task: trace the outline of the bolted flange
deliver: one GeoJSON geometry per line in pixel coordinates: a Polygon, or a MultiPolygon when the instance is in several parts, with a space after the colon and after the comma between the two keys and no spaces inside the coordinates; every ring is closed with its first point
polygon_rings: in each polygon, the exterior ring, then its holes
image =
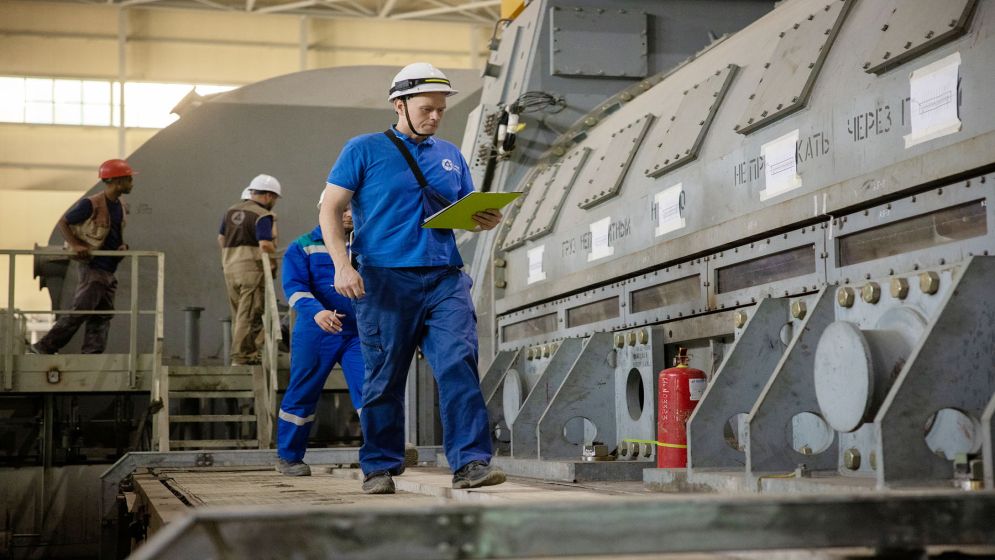
{"type": "Polygon", "coordinates": [[[881,292],[880,285],[876,282],[867,282],[861,289],[861,298],[865,303],[875,304],[880,300],[881,292]]]}
{"type": "Polygon", "coordinates": [[[791,308],[791,316],[795,319],[801,320],[806,316],[807,312],[807,307],[804,301],[799,300],[792,303],[791,308]]]}
{"type": "Polygon", "coordinates": [[[920,290],[924,293],[932,295],[938,292],[940,284],[940,278],[938,273],[933,271],[919,273],[919,282],[920,290]]]}
{"type": "Polygon", "coordinates": [[[734,323],[736,328],[742,328],[746,323],[748,319],[748,315],[743,311],[736,311],[734,315],[734,323]]]}
{"type": "Polygon", "coordinates": [[[848,308],[852,307],[855,301],[855,291],[850,287],[842,287],[837,292],[837,302],[841,307],[848,308]]]}
{"type": "Polygon", "coordinates": [[[851,447],[845,450],[843,458],[845,467],[850,470],[857,470],[860,468],[861,460],[861,456],[859,450],[851,447]]]}
{"type": "Polygon", "coordinates": [[[907,297],[909,290],[909,286],[908,281],[904,278],[893,278],[890,283],[890,292],[893,298],[904,299],[907,297]]]}

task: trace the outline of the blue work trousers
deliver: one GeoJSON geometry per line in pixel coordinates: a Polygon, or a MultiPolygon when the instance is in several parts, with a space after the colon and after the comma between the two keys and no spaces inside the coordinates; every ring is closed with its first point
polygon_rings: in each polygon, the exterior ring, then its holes
{"type": "Polygon", "coordinates": [[[365,474],[381,471],[400,472],[403,466],[404,446],[404,396],[407,375],[416,347],[420,347],[433,371],[437,383],[445,453],[450,466],[454,471],[474,460],[490,461],[492,452],[488,417],[478,378],[478,350],[475,314],[470,294],[471,279],[457,267],[388,268],[361,266],[360,271],[365,287],[365,296],[354,302],[366,368],[361,419],[364,441],[360,451],[361,468],[365,474]]]}
{"type": "Polygon", "coordinates": [[[341,364],[353,405],[358,409],[362,404],[362,386],[365,369],[359,339],[355,336],[331,334],[321,330],[310,317],[298,317],[291,340],[291,368],[288,386],[281,403],[278,419],[277,441],[279,457],[289,462],[300,462],[305,455],[308,437],[314,422],[317,405],[328,375],[336,363],[341,364]]]}

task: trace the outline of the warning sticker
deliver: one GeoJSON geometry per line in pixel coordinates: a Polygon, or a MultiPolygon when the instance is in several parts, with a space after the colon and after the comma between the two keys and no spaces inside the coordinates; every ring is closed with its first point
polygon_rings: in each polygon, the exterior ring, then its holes
{"type": "Polygon", "coordinates": [[[700,400],[707,386],[707,379],[688,379],[689,385],[690,401],[696,401],[700,400]]]}

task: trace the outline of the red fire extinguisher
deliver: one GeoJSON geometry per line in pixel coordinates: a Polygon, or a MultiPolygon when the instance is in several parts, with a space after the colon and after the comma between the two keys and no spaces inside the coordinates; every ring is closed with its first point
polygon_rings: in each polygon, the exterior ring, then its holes
{"type": "Polygon", "coordinates": [[[686,348],[679,348],[674,367],[663,370],[658,374],[657,457],[657,468],[681,468],[687,466],[687,421],[705,391],[707,379],[703,371],[689,367],[689,358],[686,348]]]}

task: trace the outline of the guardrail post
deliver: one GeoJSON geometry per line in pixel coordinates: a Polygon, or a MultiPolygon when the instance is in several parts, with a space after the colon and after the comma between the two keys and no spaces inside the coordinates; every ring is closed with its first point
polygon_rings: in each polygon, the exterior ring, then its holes
{"type": "Polygon", "coordinates": [[[130,304],[129,345],[129,386],[133,388],[137,387],[138,354],[137,349],[138,323],[138,271],[139,267],[138,256],[132,255],[131,260],[130,293],[130,304]]]}
{"type": "Polygon", "coordinates": [[[199,365],[200,350],[199,344],[200,340],[199,324],[200,314],[205,308],[194,306],[183,307],[185,314],[185,347],[184,364],[187,366],[195,366],[199,365]]]}
{"type": "Polygon", "coordinates": [[[3,342],[4,354],[3,360],[2,383],[3,390],[8,391],[12,390],[13,386],[13,357],[14,315],[15,260],[15,255],[10,253],[9,258],[8,285],[8,292],[6,310],[4,318],[6,323],[3,342]]]}

